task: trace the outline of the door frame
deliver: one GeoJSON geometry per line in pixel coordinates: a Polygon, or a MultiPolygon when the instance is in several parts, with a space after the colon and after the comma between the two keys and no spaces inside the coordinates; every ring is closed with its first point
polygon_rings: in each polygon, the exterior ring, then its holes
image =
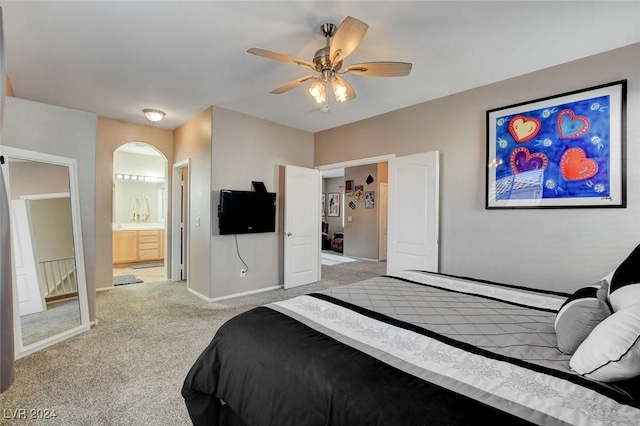
{"type": "MultiPolygon", "coordinates": [[[[164,172],[166,181],[164,206],[161,207],[164,215],[164,237],[163,246],[164,276],[163,280],[170,280],[173,275],[172,269],[173,259],[169,254],[172,253],[169,244],[172,231],[171,225],[173,220],[171,215],[172,209],[169,199],[174,200],[170,193],[169,180],[173,186],[173,179],[170,179],[170,168],[169,159],[165,153],[151,142],[137,141],[128,141],[121,143],[113,149],[111,156],[112,175],[115,175],[115,153],[123,147],[130,144],[142,144],[156,151],[164,161],[164,172]]],[[[111,193],[111,221],[113,225],[114,213],[115,186],[111,193]]],[[[110,260],[111,268],[113,268],[113,246],[110,255],[110,260]]],[[[111,235],[113,235],[114,230],[112,225],[111,235]]],[[[107,288],[97,289],[104,290],[107,288]]]]}
{"type": "Polygon", "coordinates": [[[384,229],[388,227],[388,182],[386,183],[380,183],[379,190],[380,193],[377,197],[380,204],[380,209],[378,213],[378,261],[387,260],[387,243],[386,238],[383,245],[383,241],[382,237],[384,229]],[[385,218],[385,222],[381,220],[383,205],[386,210],[385,218]],[[382,195],[383,191],[382,188],[385,188],[386,194],[385,196],[382,195]]]}
{"type": "MultiPolygon", "coordinates": [[[[322,165],[316,166],[314,168],[321,171],[330,170],[341,168],[375,164],[383,162],[388,162],[391,160],[396,158],[396,154],[392,153],[373,157],[369,157],[341,162],[322,165]]],[[[377,230],[379,238],[380,229],[378,224],[377,230]]],[[[321,239],[318,244],[322,244],[321,239]]],[[[318,193],[318,198],[320,195],[318,193]]],[[[322,237],[320,235],[320,240],[322,237]]]]}
{"type": "MultiPolygon", "coordinates": [[[[314,168],[321,171],[326,170],[330,170],[338,168],[350,167],[370,164],[384,162],[388,162],[397,158],[398,156],[394,153],[390,153],[392,154],[387,154],[373,157],[369,157],[341,162],[337,163],[333,163],[316,166],[314,168]]],[[[388,194],[390,200],[391,198],[391,192],[394,190],[390,184],[388,187],[388,194]]],[[[405,154],[408,156],[414,154],[405,154]]],[[[318,244],[321,244],[321,241],[318,241],[318,244]]],[[[318,193],[318,198],[320,195],[318,193]]],[[[389,205],[386,206],[389,208],[389,205]]]]}
{"type": "Polygon", "coordinates": [[[180,188],[182,179],[183,169],[186,168],[186,181],[187,193],[185,197],[186,201],[186,211],[184,215],[184,234],[185,238],[184,243],[184,255],[183,264],[184,278],[187,283],[187,288],[190,288],[189,281],[190,242],[189,229],[190,196],[191,174],[191,169],[190,158],[177,162],[172,165],[173,174],[172,185],[171,209],[172,213],[171,218],[172,225],[171,252],[172,254],[171,281],[180,281],[180,266],[181,240],[180,235],[181,229],[180,225],[181,209],[181,195],[180,188]]]}
{"type": "Polygon", "coordinates": [[[314,168],[321,171],[337,169],[338,168],[351,167],[363,165],[373,164],[375,163],[386,162],[392,159],[396,158],[396,153],[373,157],[369,157],[360,159],[344,161],[345,162],[334,163],[316,166],[314,168]]]}

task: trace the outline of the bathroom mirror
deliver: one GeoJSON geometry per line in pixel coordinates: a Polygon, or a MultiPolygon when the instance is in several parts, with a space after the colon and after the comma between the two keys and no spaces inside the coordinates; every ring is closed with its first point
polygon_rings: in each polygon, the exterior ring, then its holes
{"type": "Polygon", "coordinates": [[[82,242],[76,160],[68,158],[3,146],[2,150],[6,163],[3,167],[10,206],[13,265],[14,330],[16,358],[27,355],[89,329],[90,325],[82,242]]]}

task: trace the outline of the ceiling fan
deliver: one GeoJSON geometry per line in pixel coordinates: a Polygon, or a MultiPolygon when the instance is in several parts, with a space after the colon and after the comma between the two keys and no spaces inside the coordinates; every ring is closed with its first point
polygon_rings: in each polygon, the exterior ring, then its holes
{"type": "Polygon", "coordinates": [[[379,77],[395,77],[408,75],[412,67],[412,63],[383,61],[379,62],[370,62],[348,65],[341,71],[344,59],[354,51],[363,39],[368,28],[367,24],[348,15],[338,27],[330,23],[322,24],[320,29],[326,40],[326,46],[315,52],[312,62],[280,53],[254,47],[249,49],[249,53],[280,61],[292,63],[312,69],[314,73],[287,83],[271,91],[272,94],[280,94],[288,91],[310,80],[315,80],[308,89],[310,93],[318,103],[324,103],[323,112],[328,110],[326,92],[330,84],[337,102],[348,102],[356,97],[354,89],[341,75],[349,73],[357,75],[379,77]]]}

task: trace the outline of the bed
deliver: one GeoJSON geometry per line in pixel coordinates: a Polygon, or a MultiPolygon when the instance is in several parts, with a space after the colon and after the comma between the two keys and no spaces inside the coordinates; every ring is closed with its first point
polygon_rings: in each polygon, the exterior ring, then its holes
{"type": "Polygon", "coordinates": [[[567,306],[571,295],[534,290],[466,278],[416,271],[405,271],[393,276],[379,277],[258,307],[232,318],[222,326],[189,371],[181,392],[194,425],[401,425],[532,424],[640,425],[640,387],[636,376],[613,381],[596,380],[575,372],[570,365],[573,355],[560,352],[556,333],[559,311],[567,306]]]}

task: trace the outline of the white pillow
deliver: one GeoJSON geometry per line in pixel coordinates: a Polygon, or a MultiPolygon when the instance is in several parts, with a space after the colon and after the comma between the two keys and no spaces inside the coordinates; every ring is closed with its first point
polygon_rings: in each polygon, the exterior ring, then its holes
{"type": "Polygon", "coordinates": [[[570,361],[570,368],[579,374],[598,381],[611,382],[627,379],[640,375],[640,302],[616,312],[597,325],[577,349],[570,361]]]}
{"type": "Polygon", "coordinates": [[[615,272],[615,270],[611,272],[601,279],[604,281],[605,281],[610,284],[612,280],[613,276],[615,272]]]}

